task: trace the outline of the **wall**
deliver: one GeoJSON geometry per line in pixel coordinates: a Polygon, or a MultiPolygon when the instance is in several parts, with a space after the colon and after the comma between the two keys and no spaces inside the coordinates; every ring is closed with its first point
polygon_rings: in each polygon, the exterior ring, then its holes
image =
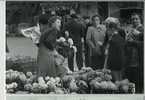
{"type": "Polygon", "coordinates": [[[90,17],[94,15],[94,14],[98,14],[97,2],[89,2],[91,3],[84,4],[80,4],[80,14],[83,16],[90,16],[90,17]]]}

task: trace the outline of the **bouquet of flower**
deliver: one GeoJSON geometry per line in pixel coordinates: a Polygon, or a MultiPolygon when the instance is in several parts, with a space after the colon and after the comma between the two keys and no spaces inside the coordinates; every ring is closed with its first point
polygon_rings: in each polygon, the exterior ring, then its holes
{"type": "Polygon", "coordinates": [[[67,39],[63,37],[60,37],[57,41],[57,50],[59,53],[65,57],[67,57],[68,53],[71,48],[72,51],[73,49],[75,53],[76,52],[76,48],[73,44],[73,40],[71,38],[67,38],[67,39]]]}

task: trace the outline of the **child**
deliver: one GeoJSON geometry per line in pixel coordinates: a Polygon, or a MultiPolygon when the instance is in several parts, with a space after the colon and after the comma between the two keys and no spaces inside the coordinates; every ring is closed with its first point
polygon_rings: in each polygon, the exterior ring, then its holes
{"type": "Polygon", "coordinates": [[[74,57],[76,52],[76,48],[77,47],[73,46],[73,41],[69,36],[69,35],[68,31],[65,31],[65,36],[64,37],[60,37],[58,40],[59,45],[58,43],[59,46],[57,47],[57,51],[66,58],[68,59],[68,66],[71,71],[74,71],[74,57]]]}

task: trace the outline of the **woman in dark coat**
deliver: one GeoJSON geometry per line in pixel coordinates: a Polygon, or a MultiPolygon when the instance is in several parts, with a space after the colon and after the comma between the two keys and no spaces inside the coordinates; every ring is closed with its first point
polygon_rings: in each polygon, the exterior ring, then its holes
{"type": "Polygon", "coordinates": [[[76,57],[76,62],[79,70],[81,70],[82,66],[83,68],[83,64],[82,49],[82,41],[81,41],[84,36],[84,28],[82,24],[78,21],[78,19],[77,15],[73,14],[70,16],[73,18],[64,25],[64,29],[62,30],[67,31],[68,31],[70,35],[70,38],[72,38],[75,46],[76,46],[77,50],[76,57]]]}
{"type": "MultiPolygon", "coordinates": [[[[59,17],[53,16],[55,17],[50,18],[49,22],[50,24],[50,26],[46,29],[40,32],[43,32],[41,36],[40,41],[38,52],[37,62],[38,68],[38,75],[41,76],[48,76],[52,77],[61,76],[63,73],[64,75],[65,69],[62,67],[58,66],[58,64],[63,62],[63,58],[61,59],[56,60],[58,56],[57,52],[55,50],[57,35],[58,32],[61,25],[61,21],[59,17]]],[[[40,24],[40,31],[42,26],[40,24]]],[[[61,56],[58,57],[61,58],[61,56]]],[[[47,20],[45,21],[47,22],[47,20]]],[[[49,24],[45,24],[47,25],[49,24]]]]}
{"type": "Polygon", "coordinates": [[[126,33],[122,30],[118,28],[116,23],[110,22],[107,28],[106,38],[109,38],[104,41],[108,43],[107,44],[106,52],[105,52],[108,58],[107,61],[107,68],[111,70],[112,72],[113,79],[114,81],[118,81],[122,80],[122,69],[124,68],[125,64],[125,39],[122,34],[124,34],[126,33]]]}
{"type": "Polygon", "coordinates": [[[136,84],[136,92],[139,93],[143,92],[143,79],[144,81],[143,74],[144,76],[143,72],[144,68],[143,70],[143,46],[144,38],[143,40],[144,32],[144,28],[142,24],[141,23],[141,19],[139,15],[135,13],[131,15],[131,19],[132,23],[131,28],[129,33],[128,31],[128,34],[126,38],[127,42],[126,48],[127,52],[127,63],[126,76],[128,79],[136,84]]]}

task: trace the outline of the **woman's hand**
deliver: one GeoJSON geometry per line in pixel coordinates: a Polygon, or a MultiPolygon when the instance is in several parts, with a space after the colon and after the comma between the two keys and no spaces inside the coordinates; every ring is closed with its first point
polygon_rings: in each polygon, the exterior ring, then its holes
{"type": "Polygon", "coordinates": [[[96,42],[101,46],[104,44],[100,41],[96,42]]]}
{"type": "Polygon", "coordinates": [[[133,34],[135,35],[139,35],[140,33],[138,30],[134,29],[133,30],[133,34]]]}

